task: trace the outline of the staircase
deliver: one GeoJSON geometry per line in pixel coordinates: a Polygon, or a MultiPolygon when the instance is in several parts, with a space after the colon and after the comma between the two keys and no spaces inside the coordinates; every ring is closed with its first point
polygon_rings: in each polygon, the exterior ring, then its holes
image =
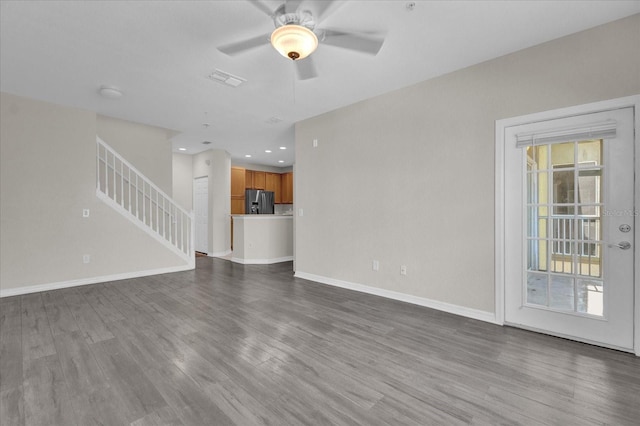
{"type": "Polygon", "coordinates": [[[193,213],[186,211],[178,205],[167,195],[97,136],[96,175],[96,193],[98,197],[179,256],[189,263],[195,266],[195,254],[193,244],[193,213]]]}

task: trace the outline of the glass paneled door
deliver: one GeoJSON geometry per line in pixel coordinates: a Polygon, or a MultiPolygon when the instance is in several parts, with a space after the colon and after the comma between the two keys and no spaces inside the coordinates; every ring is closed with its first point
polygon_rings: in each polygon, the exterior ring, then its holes
{"type": "Polygon", "coordinates": [[[604,200],[602,191],[603,159],[604,140],[598,139],[526,147],[527,163],[527,275],[526,304],[555,310],[599,316],[603,317],[603,240],[602,229],[604,200]]]}
{"type": "Polygon", "coordinates": [[[633,349],[633,284],[634,174],[633,109],[623,109],[506,128],[507,142],[513,140],[505,154],[514,172],[506,177],[507,185],[505,218],[513,225],[506,229],[507,250],[505,274],[505,320],[509,323],[561,336],[627,350],[633,349]],[[608,132],[591,131],[606,127],[608,132]],[[519,143],[522,134],[527,143],[519,143]]]}

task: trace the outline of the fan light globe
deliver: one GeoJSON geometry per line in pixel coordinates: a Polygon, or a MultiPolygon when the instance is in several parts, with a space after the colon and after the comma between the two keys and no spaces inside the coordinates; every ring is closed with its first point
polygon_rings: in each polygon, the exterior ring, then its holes
{"type": "Polygon", "coordinates": [[[316,35],[309,29],[303,26],[293,24],[289,24],[280,27],[273,31],[271,38],[271,43],[276,50],[285,57],[294,60],[302,59],[314,52],[318,45],[318,40],[316,35]]]}

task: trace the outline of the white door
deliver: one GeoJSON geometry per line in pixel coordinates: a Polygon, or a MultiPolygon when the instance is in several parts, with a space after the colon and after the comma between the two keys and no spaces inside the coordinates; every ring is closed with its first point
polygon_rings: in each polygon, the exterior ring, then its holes
{"type": "Polygon", "coordinates": [[[634,259],[634,159],[633,108],[627,108],[505,128],[505,323],[546,333],[623,350],[634,350],[634,297],[633,265],[634,259]]]}
{"type": "Polygon", "coordinates": [[[208,177],[194,178],[194,205],[195,235],[194,242],[196,251],[204,253],[208,253],[208,177]]]}

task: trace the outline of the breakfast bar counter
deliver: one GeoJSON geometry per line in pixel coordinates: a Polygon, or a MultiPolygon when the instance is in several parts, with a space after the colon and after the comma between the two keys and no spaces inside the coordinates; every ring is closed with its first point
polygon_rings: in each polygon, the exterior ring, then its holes
{"type": "Polygon", "coordinates": [[[249,264],[269,264],[289,261],[293,260],[293,215],[253,214],[255,215],[232,215],[233,223],[233,252],[231,260],[236,263],[249,264]]]}

